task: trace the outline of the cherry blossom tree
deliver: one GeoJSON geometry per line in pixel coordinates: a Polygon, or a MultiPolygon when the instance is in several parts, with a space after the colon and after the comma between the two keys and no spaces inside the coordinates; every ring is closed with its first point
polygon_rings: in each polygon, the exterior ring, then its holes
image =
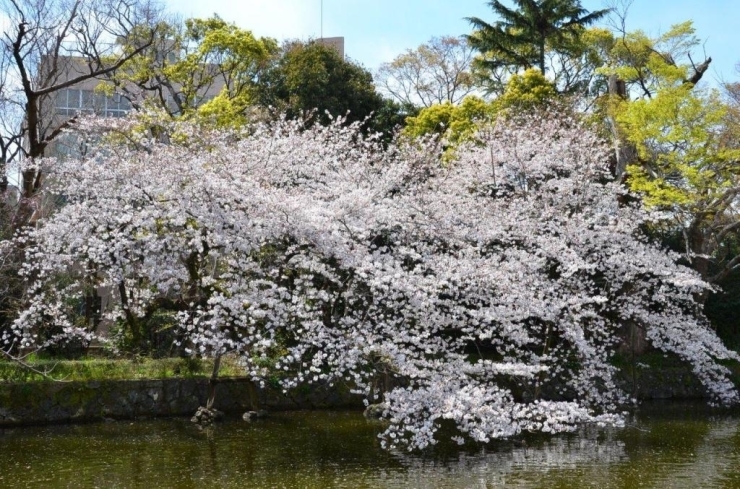
{"type": "Polygon", "coordinates": [[[624,190],[608,176],[608,148],[580,122],[562,115],[543,113],[499,121],[482,129],[474,143],[460,146],[456,160],[442,165],[439,145],[433,140],[386,145],[341,122],[307,128],[286,120],[269,125],[254,125],[237,132],[218,132],[184,122],[164,122],[154,140],[134,120],[82,120],[81,133],[98,141],[84,159],[55,162],[52,182],[64,190],[68,203],[36,228],[22,231],[30,255],[22,274],[29,282],[28,305],[15,321],[5,344],[35,345],[43,338],[92,335],[84,325],[75,322],[69,303],[90,287],[107,288],[113,296],[104,318],[134,327],[154,311],[164,309],[175,312],[183,340],[197,354],[215,356],[235,352],[256,382],[280,370],[285,389],[307,382],[348,382],[369,400],[382,396],[384,416],[390,421],[383,440],[390,447],[421,448],[435,442],[440,426],[450,419],[460,431],[455,440],[486,441],[527,431],[562,432],[584,423],[621,423],[620,408],[629,398],[615,383],[615,368],[609,362],[620,342],[619,329],[628,323],[644,329],[652,345],[686,359],[715,401],[731,404],[739,398],[720,359],[739,359],[714,334],[693,297],[708,287],[694,271],[676,264],[678,256],[654,246],[641,232],[641,225],[653,217],[638,208],[620,205],[616,196],[624,190]],[[378,371],[388,379],[382,392],[375,388],[378,371]],[[62,273],[67,279],[63,287],[53,280],[62,273]]]}

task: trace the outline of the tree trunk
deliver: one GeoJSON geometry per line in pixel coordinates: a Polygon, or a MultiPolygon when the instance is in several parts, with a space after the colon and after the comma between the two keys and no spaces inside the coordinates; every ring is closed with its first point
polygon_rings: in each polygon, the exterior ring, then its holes
{"type": "Polygon", "coordinates": [[[127,293],[125,285],[123,281],[121,281],[118,286],[122,308],[124,312],[126,323],[132,335],[132,340],[137,351],[141,345],[141,332],[138,319],[135,314],[131,311],[127,293]]]}
{"type": "MultiPolygon", "coordinates": [[[[614,178],[618,181],[623,181],[626,174],[626,167],[630,164],[637,161],[637,151],[634,145],[625,138],[623,133],[619,129],[618,123],[613,115],[608,115],[613,137],[615,156],[615,163],[612,170],[614,178]]],[[[615,96],[623,100],[627,100],[626,85],[624,81],[617,78],[616,75],[611,75],[608,80],[608,92],[610,96],[615,96]]]]}
{"type": "Polygon", "coordinates": [[[9,183],[7,175],[7,162],[3,158],[0,162],[0,200],[4,200],[6,197],[5,193],[7,192],[9,183]]]}
{"type": "MultiPolygon", "coordinates": [[[[711,275],[711,258],[708,258],[712,251],[708,248],[706,238],[699,222],[694,222],[683,237],[688,240],[687,244],[689,251],[694,254],[690,258],[692,268],[699,273],[702,279],[710,283],[714,283],[714,279],[711,275]]],[[[695,300],[700,304],[704,305],[710,293],[707,289],[701,292],[694,294],[695,300]]]]}
{"type": "Polygon", "coordinates": [[[544,39],[543,39],[539,46],[538,61],[539,67],[543,76],[545,75],[545,43],[544,39]]]}
{"type": "Polygon", "coordinates": [[[709,273],[710,260],[705,255],[705,238],[701,229],[696,225],[689,228],[689,247],[694,256],[691,257],[691,262],[693,267],[701,276],[705,280],[710,280],[709,273]]]}
{"type": "Polygon", "coordinates": [[[218,382],[218,375],[220,367],[221,355],[215,356],[213,368],[211,376],[209,380],[209,395],[206,406],[207,410],[211,410],[215,401],[216,391],[216,386],[218,382]]]}

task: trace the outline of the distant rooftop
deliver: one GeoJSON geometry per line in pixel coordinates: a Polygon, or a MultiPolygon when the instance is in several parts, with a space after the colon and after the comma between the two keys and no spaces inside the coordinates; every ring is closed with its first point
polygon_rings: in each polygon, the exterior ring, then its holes
{"type": "Polygon", "coordinates": [[[320,38],[315,41],[319,43],[334,50],[343,58],[345,57],[344,46],[344,37],[327,37],[325,38],[320,38]]]}

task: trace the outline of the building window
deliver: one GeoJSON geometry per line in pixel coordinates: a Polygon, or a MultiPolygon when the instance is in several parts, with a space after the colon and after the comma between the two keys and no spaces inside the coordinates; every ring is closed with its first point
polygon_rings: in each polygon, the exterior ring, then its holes
{"type": "Polygon", "coordinates": [[[119,94],[115,94],[111,96],[105,96],[105,115],[108,117],[124,117],[131,109],[131,105],[129,100],[119,94]]]}
{"type": "Polygon", "coordinates": [[[55,109],[57,114],[68,116],[73,116],[79,113],[88,114],[94,113],[98,115],[110,117],[124,117],[131,109],[131,105],[129,100],[119,94],[108,96],[100,93],[96,93],[92,90],[70,89],[59,90],[56,95],[55,109]]]}

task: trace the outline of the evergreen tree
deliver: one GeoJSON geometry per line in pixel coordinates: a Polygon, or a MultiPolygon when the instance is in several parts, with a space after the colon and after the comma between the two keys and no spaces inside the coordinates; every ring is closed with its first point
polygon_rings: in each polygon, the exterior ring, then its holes
{"type": "Polygon", "coordinates": [[[501,19],[492,25],[476,17],[466,19],[475,27],[473,34],[467,36],[469,42],[485,56],[492,54],[492,58],[484,60],[483,64],[489,68],[513,67],[526,69],[536,67],[544,74],[546,46],[550,46],[555,49],[568,51],[571,44],[577,40],[583,28],[599,20],[608,13],[609,9],[589,12],[582,7],[579,0],[514,0],[515,8],[509,8],[498,0],[490,0],[489,5],[501,19]]]}

